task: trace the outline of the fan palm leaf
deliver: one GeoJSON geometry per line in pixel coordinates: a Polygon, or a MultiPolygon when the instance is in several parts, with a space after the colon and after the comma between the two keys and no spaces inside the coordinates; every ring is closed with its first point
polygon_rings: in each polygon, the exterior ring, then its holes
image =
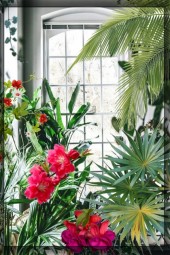
{"type": "Polygon", "coordinates": [[[116,233],[121,233],[120,238],[120,244],[129,232],[131,235],[131,239],[134,243],[135,238],[137,242],[141,247],[141,242],[142,240],[147,247],[148,245],[147,234],[149,233],[152,237],[157,243],[159,246],[158,238],[155,233],[159,231],[162,234],[164,234],[164,230],[163,226],[164,220],[164,211],[163,209],[164,205],[163,201],[163,197],[155,198],[151,196],[143,203],[135,202],[131,203],[127,202],[121,205],[116,203],[112,200],[110,200],[110,204],[103,206],[101,210],[105,217],[109,218],[114,228],[116,233]]]}
{"type": "Polygon", "coordinates": [[[96,202],[100,207],[99,211],[108,219],[111,221],[113,229],[120,235],[120,243],[124,240],[126,236],[130,234],[132,242],[137,242],[140,247],[143,241],[145,245],[148,246],[148,241],[147,236],[149,233],[159,246],[157,234],[159,231],[163,236],[164,232],[163,226],[165,219],[169,215],[169,211],[164,215],[165,198],[162,194],[162,189],[161,185],[164,184],[162,179],[164,168],[164,159],[169,158],[169,144],[163,148],[164,142],[163,136],[158,139],[156,130],[151,133],[146,129],[143,135],[140,135],[137,131],[135,140],[130,135],[126,134],[129,143],[128,145],[117,137],[114,137],[119,145],[118,147],[111,144],[115,156],[111,156],[107,155],[106,158],[111,164],[105,167],[98,166],[102,173],[94,173],[92,174],[100,180],[97,182],[90,183],[95,186],[99,185],[104,189],[97,192],[101,200],[96,202]]]}
{"type": "MultiPolygon", "coordinates": [[[[137,120],[133,117],[138,115],[142,116],[146,110],[147,107],[148,91],[153,103],[159,94],[164,84],[164,46],[164,8],[154,8],[148,7],[146,8],[122,8],[115,11],[114,12],[113,18],[101,26],[86,44],[68,71],[78,62],[84,60],[88,60],[97,56],[111,56],[123,53],[130,50],[132,53],[132,57],[130,61],[130,67],[122,77],[120,80],[120,84],[117,95],[118,96],[117,105],[118,114],[121,120],[120,126],[123,126],[127,121],[130,126],[137,120]]],[[[167,43],[168,51],[170,46],[167,43]]],[[[167,40],[167,35],[165,35],[165,40],[167,40]]]]}
{"type": "Polygon", "coordinates": [[[113,185],[116,185],[127,179],[131,176],[130,181],[131,179],[130,186],[132,188],[138,179],[143,183],[148,179],[155,179],[160,171],[163,171],[164,167],[164,162],[165,158],[164,154],[165,150],[170,147],[163,148],[164,140],[162,136],[157,142],[156,139],[157,130],[154,131],[152,135],[148,135],[148,130],[146,130],[142,138],[137,131],[136,133],[136,140],[134,141],[132,137],[127,134],[128,139],[131,146],[127,146],[123,141],[116,137],[115,138],[120,147],[118,148],[111,144],[112,147],[116,153],[116,157],[111,156],[107,156],[107,159],[112,163],[113,167],[112,171],[118,173],[122,173],[122,176],[113,181],[113,185]]]}

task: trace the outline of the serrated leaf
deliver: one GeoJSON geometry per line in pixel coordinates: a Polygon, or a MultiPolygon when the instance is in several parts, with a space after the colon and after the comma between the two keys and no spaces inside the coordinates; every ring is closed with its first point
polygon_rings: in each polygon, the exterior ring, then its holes
{"type": "Polygon", "coordinates": [[[8,88],[10,88],[12,85],[11,81],[9,80],[6,82],[4,82],[4,86],[8,88]]]}
{"type": "Polygon", "coordinates": [[[27,102],[23,102],[20,104],[18,104],[18,108],[17,106],[13,111],[14,116],[15,114],[15,118],[19,120],[20,118],[27,115],[28,113],[28,111],[26,110],[28,106],[28,103],[27,102]]]}
{"type": "Polygon", "coordinates": [[[40,131],[41,129],[39,127],[39,123],[35,123],[37,124],[34,126],[32,126],[32,129],[35,133],[40,131]]]}

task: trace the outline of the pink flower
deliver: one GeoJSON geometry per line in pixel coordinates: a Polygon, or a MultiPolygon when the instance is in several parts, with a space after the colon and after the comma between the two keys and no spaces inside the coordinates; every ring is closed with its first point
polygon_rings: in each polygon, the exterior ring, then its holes
{"type": "MultiPolygon", "coordinates": [[[[88,221],[86,225],[82,227],[82,224],[77,225],[76,223],[65,221],[64,224],[67,228],[67,230],[64,230],[62,234],[62,240],[66,245],[71,250],[75,252],[80,252],[84,249],[82,248],[87,246],[91,248],[94,252],[95,250],[106,251],[111,247],[113,246],[113,243],[112,243],[115,238],[115,233],[112,231],[108,229],[109,221],[105,221],[101,223],[102,219],[98,214],[94,214],[90,216],[88,221]]],[[[82,210],[79,210],[75,211],[75,216],[78,217],[84,212],[82,210]]]]}
{"type": "Polygon", "coordinates": [[[87,233],[88,238],[88,242],[89,246],[93,248],[95,250],[102,250],[107,251],[112,245],[112,243],[115,238],[115,234],[113,231],[109,230],[108,229],[109,221],[105,221],[99,224],[91,224],[88,234],[87,233]]]}
{"type": "Polygon", "coordinates": [[[54,148],[53,150],[49,150],[48,153],[47,161],[51,164],[50,170],[53,172],[55,172],[57,176],[61,179],[65,177],[68,174],[74,171],[75,169],[74,165],[71,162],[65,150],[64,146],[56,144],[55,146],[54,144],[54,148]]]}
{"type": "Polygon", "coordinates": [[[39,204],[41,204],[49,199],[51,195],[54,190],[54,185],[53,181],[47,174],[40,165],[36,165],[29,171],[31,172],[31,176],[28,179],[29,186],[27,188],[25,192],[25,196],[29,199],[32,199],[37,198],[39,204]]]}
{"type": "Polygon", "coordinates": [[[83,235],[79,235],[79,230],[76,225],[75,223],[72,223],[68,221],[65,221],[64,224],[67,228],[68,229],[63,231],[61,237],[62,235],[62,241],[66,244],[66,248],[67,247],[74,252],[77,253],[81,252],[83,250],[83,246],[87,246],[87,244],[84,236],[83,235]]]}

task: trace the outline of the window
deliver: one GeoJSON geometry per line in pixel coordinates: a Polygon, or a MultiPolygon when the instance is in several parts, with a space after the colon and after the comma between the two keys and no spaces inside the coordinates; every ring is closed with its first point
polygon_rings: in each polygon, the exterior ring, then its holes
{"type": "MultiPolygon", "coordinates": [[[[44,25],[45,43],[45,57],[46,55],[45,68],[46,76],[49,81],[53,92],[56,97],[60,97],[61,101],[61,111],[66,124],[68,120],[68,113],[66,106],[77,83],[79,82],[81,86],[81,92],[79,96],[75,110],[77,110],[83,103],[90,102],[91,108],[84,120],[86,122],[93,122],[97,123],[97,126],[88,126],[78,132],[72,137],[71,144],[75,145],[81,140],[92,140],[93,143],[91,149],[94,154],[87,160],[87,163],[93,161],[101,165],[105,165],[103,157],[111,152],[111,148],[109,142],[114,142],[113,134],[117,134],[113,128],[111,122],[111,118],[116,115],[115,108],[115,100],[116,102],[115,94],[118,84],[119,77],[121,73],[118,63],[121,57],[103,57],[105,56],[96,57],[94,60],[84,61],[74,66],[67,76],[65,74],[66,72],[77,56],[82,48],[99,26],[99,24],[95,25],[94,24],[90,25],[72,25],[66,24],[68,25],[44,25]]],[[[94,163],[90,171],[99,171],[94,163]]],[[[122,59],[126,59],[123,55],[122,59]]],[[[48,101],[47,96],[45,99],[48,101]]]]}

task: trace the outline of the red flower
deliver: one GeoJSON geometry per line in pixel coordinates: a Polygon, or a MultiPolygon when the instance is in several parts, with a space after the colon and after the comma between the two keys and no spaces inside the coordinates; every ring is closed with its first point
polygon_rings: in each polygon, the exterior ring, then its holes
{"type": "Polygon", "coordinates": [[[53,181],[54,186],[57,186],[61,180],[59,177],[60,176],[54,176],[56,177],[52,178],[52,183],[53,181]]]}
{"type": "Polygon", "coordinates": [[[64,224],[67,228],[67,230],[64,230],[62,233],[61,238],[62,236],[62,240],[66,245],[66,247],[71,248],[69,249],[76,253],[80,253],[85,245],[86,247],[87,245],[84,235],[81,234],[81,230],[80,232],[79,229],[76,225],[77,224],[67,221],[65,221],[64,224]]]}
{"type": "MultiPolygon", "coordinates": [[[[92,250],[97,250],[106,251],[113,245],[112,243],[115,238],[115,234],[112,230],[108,230],[109,221],[105,221],[101,223],[102,219],[98,214],[94,214],[89,217],[89,221],[88,222],[85,226],[79,225],[76,224],[65,220],[64,225],[68,228],[62,232],[62,240],[66,245],[71,250],[75,252],[81,252],[83,248],[84,247],[88,246],[92,248],[92,250]]],[[[84,212],[81,210],[77,210],[79,211],[75,211],[75,216],[78,217],[84,212]]]]}
{"type": "Polygon", "coordinates": [[[4,98],[4,103],[6,107],[8,107],[12,106],[12,102],[11,98],[4,98]]]}
{"type": "Polygon", "coordinates": [[[37,198],[39,204],[41,204],[49,199],[51,195],[54,190],[54,185],[53,181],[47,174],[40,165],[35,165],[30,171],[32,175],[28,178],[28,181],[29,185],[26,190],[25,192],[25,196],[29,199],[32,199],[37,198]]]}
{"type": "Polygon", "coordinates": [[[42,125],[43,124],[48,121],[46,114],[41,114],[39,118],[39,121],[42,125]]]}
{"type": "Polygon", "coordinates": [[[64,146],[56,144],[55,146],[54,144],[54,148],[53,150],[49,150],[48,153],[47,161],[51,164],[50,170],[53,172],[55,172],[60,179],[64,178],[66,175],[74,171],[75,169],[74,165],[71,162],[65,150],[64,146]]]}
{"type": "Polygon", "coordinates": [[[17,81],[15,80],[12,81],[12,86],[17,89],[24,87],[22,85],[22,81],[20,80],[17,81]]]}
{"type": "Polygon", "coordinates": [[[107,251],[112,245],[112,243],[115,238],[115,234],[113,231],[109,230],[108,229],[109,221],[105,221],[99,224],[91,224],[87,235],[88,239],[88,243],[90,247],[91,247],[95,250],[102,250],[107,251]]]}
{"type": "Polygon", "coordinates": [[[3,160],[3,156],[0,152],[0,164],[3,160]]]}
{"type": "MultiPolygon", "coordinates": [[[[88,228],[91,224],[95,223],[99,223],[103,220],[102,219],[99,215],[95,214],[91,215],[88,222],[85,227],[88,228]]],[[[76,218],[80,216],[83,212],[83,210],[76,210],[74,214],[75,214],[76,218]]]]}
{"type": "Polygon", "coordinates": [[[68,154],[67,154],[70,159],[71,160],[75,160],[80,156],[79,152],[73,149],[69,151],[68,154]]]}

